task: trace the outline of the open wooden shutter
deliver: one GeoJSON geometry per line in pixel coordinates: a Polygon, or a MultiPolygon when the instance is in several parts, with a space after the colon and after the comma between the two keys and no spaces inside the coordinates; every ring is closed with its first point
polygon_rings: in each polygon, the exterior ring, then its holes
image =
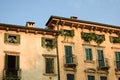
{"type": "Polygon", "coordinates": [[[17,43],[21,44],[20,43],[20,35],[15,36],[17,37],[16,40],[17,38],[17,43]]]}
{"type": "Polygon", "coordinates": [[[20,59],[19,61],[19,56],[16,56],[16,64],[15,62],[16,66],[15,65],[16,69],[19,69],[19,63],[20,59]]]}
{"type": "Polygon", "coordinates": [[[41,38],[42,40],[41,41],[42,47],[45,47],[45,41],[46,39],[45,38],[41,38]]]}
{"type": "Polygon", "coordinates": [[[4,63],[5,61],[4,65],[5,64],[4,68],[7,69],[8,69],[8,56],[9,55],[5,54],[4,63]]]}
{"type": "Polygon", "coordinates": [[[6,33],[4,33],[4,42],[8,42],[8,34],[6,33]]]}

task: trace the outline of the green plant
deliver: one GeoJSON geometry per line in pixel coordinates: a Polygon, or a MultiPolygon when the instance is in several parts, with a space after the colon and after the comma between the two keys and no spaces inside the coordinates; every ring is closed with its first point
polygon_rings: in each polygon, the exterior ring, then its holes
{"type": "Polygon", "coordinates": [[[99,35],[95,34],[95,36],[94,41],[98,44],[100,44],[105,40],[105,36],[103,35],[99,35]]]}

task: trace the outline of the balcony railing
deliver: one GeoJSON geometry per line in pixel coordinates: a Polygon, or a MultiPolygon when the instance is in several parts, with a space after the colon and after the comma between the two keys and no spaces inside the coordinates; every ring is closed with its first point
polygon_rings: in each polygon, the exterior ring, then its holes
{"type": "Polygon", "coordinates": [[[108,62],[108,58],[104,58],[103,60],[97,60],[98,68],[100,70],[109,70],[110,67],[108,62]]]}
{"type": "Polygon", "coordinates": [[[73,55],[71,56],[64,56],[64,63],[65,67],[69,67],[73,68],[77,66],[77,56],[73,55]]]}
{"type": "Polygon", "coordinates": [[[4,80],[8,79],[17,80],[15,79],[19,80],[21,77],[21,69],[4,69],[3,72],[3,78],[4,80]]]}

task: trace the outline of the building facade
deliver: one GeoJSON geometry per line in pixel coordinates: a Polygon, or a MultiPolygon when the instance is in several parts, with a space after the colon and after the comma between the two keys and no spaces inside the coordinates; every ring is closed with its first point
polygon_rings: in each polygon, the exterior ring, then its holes
{"type": "Polygon", "coordinates": [[[62,17],[56,16],[51,16],[45,25],[48,26],[44,29],[40,28],[35,28],[35,23],[33,22],[27,22],[25,26],[14,25],[8,24],[0,24],[0,37],[1,35],[0,42],[0,75],[0,80],[120,80],[120,27],[111,25],[93,22],[88,21],[78,20],[77,17],[73,16],[69,18],[62,17]]]}
{"type": "Polygon", "coordinates": [[[0,63],[0,80],[57,80],[58,77],[57,76],[58,71],[57,68],[56,47],[57,46],[53,45],[56,41],[56,37],[58,33],[58,32],[53,30],[49,30],[34,28],[34,25],[36,25],[32,22],[28,22],[27,21],[26,26],[22,26],[6,24],[0,24],[0,37],[1,35],[0,42],[0,63]]]}
{"type": "Polygon", "coordinates": [[[48,28],[49,29],[57,30],[61,32],[61,33],[58,37],[58,52],[59,58],[60,80],[120,80],[120,69],[119,71],[120,65],[120,27],[118,26],[109,25],[105,24],[98,23],[86,21],[78,20],[77,17],[71,16],[73,17],[67,18],[55,16],[51,16],[46,25],[48,28]]]}

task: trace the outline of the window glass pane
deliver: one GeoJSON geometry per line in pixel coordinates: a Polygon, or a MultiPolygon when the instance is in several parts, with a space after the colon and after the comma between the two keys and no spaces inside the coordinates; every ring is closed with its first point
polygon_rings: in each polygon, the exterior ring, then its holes
{"type": "Polygon", "coordinates": [[[67,74],[67,80],[74,80],[74,74],[67,74]]]}
{"type": "Polygon", "coordinates": [[[46,60],[46,73],[54,73],[54,59],[52,58],[48,58],[44,59],[46,60]]]}
{"type": "Polygon", "coordinates": [[[95,80],[95,77],[93,76],[88,75],[88,80],[95,80]]]}

